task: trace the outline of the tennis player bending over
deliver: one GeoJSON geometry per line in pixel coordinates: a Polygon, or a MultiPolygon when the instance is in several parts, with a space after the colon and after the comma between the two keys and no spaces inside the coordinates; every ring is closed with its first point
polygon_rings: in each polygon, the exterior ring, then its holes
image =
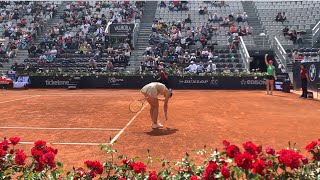
{"type": "Polygon", "coordinates": [[[146,100],[150,105],[150,115],[152,122],[152,128],[159,128],[164,126],[158,122],[159,101],[160,100],[164,101],[164,113],[166,121],[168,119],[167,115],[168,107],[168,102],[170,97],[171,99],[172,95],[172,90],[167,88],[164,84],[157,82],[153,82],[146,85],[142,88],[140,92],[144,95],[146,100]],[[165,98],[163,99],[158,99],[158,95],[164,95],[165,98]]]}

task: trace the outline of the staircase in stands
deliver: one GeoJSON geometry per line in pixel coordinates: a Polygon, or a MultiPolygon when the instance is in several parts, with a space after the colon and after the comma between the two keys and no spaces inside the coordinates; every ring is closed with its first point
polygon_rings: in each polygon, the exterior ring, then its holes
{"type": "MultiPolygon", "coordinates": [[[[48,21],[44,26],[41,32],[37,36],[37,38],[31,43],[33,44],[37,45],[36,46],[41,43],[45,35],[51,28],[59,23],[60,19],[60,16],[63,14],[65,6],[64,3],[62,3],[58,5],[56,14],[55,15],[53,18],[48,20],[48,21]]],[[[9,70],[14,63],[16,62],[19,64],[24,62],[24,59],[28,58],[28,49],[22,50],[24,49],[19,49],[16,56],[12,58],[9,59],[9,63],[4,63],[4,68],[0,70],[4,71],[9,70]]]]}
{"type": "Polygon", "coordinates": [[[261,33],[265,33],[266,35],[265,31],[264,27],[263,27],[258,15],[256,11],[255,11],[256,9],[252,1],[241,1],[242,4],[245,12],[246,12],[248,16],[248,22],[250,27],[251,25],[253,33],[252,31],[252,33],[255,45],[257,45],[253,48],[258,49],[260,49],[269,50],[271,45],[269,39],[268,35],[264,36],[260,36],[261,33]]]}
{"type": "Polygon", "coordinates": [[[157,7],[157,1],[146,1],[140,25],[140,29],[138,35],[137,44],[134,50],[130,59],[130,66],[126,68],[129,71],[134,72],[138,70],[141,64],[142,58],[146,47],[149,46],[149,37],[151,33],[151,29],[153,21],[154,20],[157,7]]]}

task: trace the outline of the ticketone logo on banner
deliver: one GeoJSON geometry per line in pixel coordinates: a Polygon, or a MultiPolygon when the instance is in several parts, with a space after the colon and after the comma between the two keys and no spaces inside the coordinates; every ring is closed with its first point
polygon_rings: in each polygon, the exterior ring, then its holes
{"type": "Polygon", "coordinates": [[[244,78],[241,82],[241,85],[264,85],[267,83],[263,80],[244,80],[244,78]]]}
{"type": "Polygon", "coordinates": [[[69,81],[54,80],[48,80],[48,78],[45,82],[47,86],[64,86],[69,84],[69,81]]]}
{"type": "Polygon", "coordinates": [[[114,84],[118,82],[124,82],[124,79],[118,79],[114,77],[110,78],[108,78],[108,83],[113,84],[114,84]]]}

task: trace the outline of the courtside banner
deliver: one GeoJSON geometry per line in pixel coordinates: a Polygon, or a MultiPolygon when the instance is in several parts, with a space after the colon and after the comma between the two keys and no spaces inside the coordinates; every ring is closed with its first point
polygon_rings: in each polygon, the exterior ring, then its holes
{"type": "MultiPolygon", "coordinates": [[[[214,77],[208,76],[169,76],[169,85],[174,89],[219,89],[242,90],[240,89],[260,90],[265,89],[265,81],[263,77],[241,77],[219,76],[214,77]]],[[[148,83],[157,81],[157,76],[82,76],[77,84],[79,88],[83,88],[87,89],[94,88],[108,88],[131,89],[139,89],[148,83]]],[[[31,82],[30,88],[67,88],[68,84],[72,83],[72,77],[68,76],[30,76],[31,82]]]]}

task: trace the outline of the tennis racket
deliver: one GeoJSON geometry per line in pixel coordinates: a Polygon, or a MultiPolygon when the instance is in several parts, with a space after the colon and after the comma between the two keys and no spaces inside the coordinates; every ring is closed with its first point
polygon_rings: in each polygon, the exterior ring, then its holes
{"type": "Polygon", "coordinates": [[[140,111],[142,108],[146,100],[145,99],[142,99],[138,100],[134,100],[134,101],[130,103],[129,108],[129,109],[132,113],[136,113],[140,111]]]}

